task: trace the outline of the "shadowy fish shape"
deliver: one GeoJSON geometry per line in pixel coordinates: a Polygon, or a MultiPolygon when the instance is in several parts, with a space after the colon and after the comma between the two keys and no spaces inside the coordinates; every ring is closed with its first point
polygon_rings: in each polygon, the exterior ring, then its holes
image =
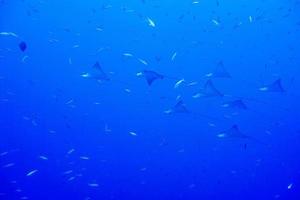
{"type": "Polygon", "coordinates": [[[146,80],[148,85],[150,86],[152,85],[154,81],[159,80],[161,80],[165,78],[165,76],[158,73],[154,71],[148,70],[144,70],[142,73],[146,80]]]}
{"type": "Polygon", "coordinates": [[[20,42],[18,46],[19,46],[19,48],[23,53],[27,48],[27,44],[23,41],[21,42],[20,42]]]}
{"type": "Polygon", "coordinates": [[[220,61],[217,65],[217,66],[214,71],[213,73],[210,73],[206,75],[207,77],[214,78],[231,78],[231,76],[227,70],[226,69],[223,62],[224,61],[220,61]]]}
{"type": "Polygon", "coordinates": [[[224,95],[216,88],[211,79],[209,79],[205,84],[203,88],[197,93],[193,95],[193,98],[206,97],[223,97],[224,95]]]}
{"type": "Polygon", "coordinates": [[[244,101],[240,99],[236,100],[234,100],[226,102],[222,104],[223,107],[236,109],[247,110],[248,108],[244,101]]]}
{"type": "Polygon", "coordinates": [[[247,139],[255,142],[258,143],[265,145],[266,145],[266,144],[255,138],[245,134],[242,132],[240,130],[238,126],[239,125],[234,124],[233,126],[232,124],[232,127],[219,133],[217,136],[217,137],[222,138],[232,138],[243,139],[247,139]]]}
{"type": "Polygon", "coordinates": [[[81,76],[85,78],[89,78],[96,79],[98,81],[108,81],[111,79],[108,76],[103,70],[99,62],[98,61],[93,65],[92,70],[90,73],[83,73],[81,76]]]}
{"type": "Polygon", "coordinates": [[[270,84],[263,87],[259,88],[260,91],[273,92],[277,92],[281,93],[285,92],[285,89],[283,88],[281,79],[280,78],[276,80],[270,84]]]}
{"type": "Polygon", "coordinates": [[[180,100],[170,109],[165,111],[166,114],[177,113],[190,113],[186,106],[186,104],[182,101],[184,100],[180,100]]]}
{"type": "Polygon", "coordinates": [[[179,100],[171,109],[164,111],[165,114],[188,114],[193,117],[196,118],[201,118],[215,121],[219,121],[221,120],[215,117],[200,113],[197,113],[189,110],[183,100],[179,100]]]}
{"type": "Polygon", "coordinates": [[[224,131],[220,132],[217,136],[220,138],[247,138],[250,137],[246,135],[241,132],[239,128],[235,123],[232,127],[224,131]]]}

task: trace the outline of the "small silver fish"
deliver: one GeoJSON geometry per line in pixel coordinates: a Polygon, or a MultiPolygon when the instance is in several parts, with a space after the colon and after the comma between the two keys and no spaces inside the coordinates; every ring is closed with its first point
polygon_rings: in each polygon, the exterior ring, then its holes
{"type": "Polygon", "coordinates": [[[34,170],[33,170],[27,173],[26,176],[28,176],[28,177],[33,175],[39,171],[36,169],[34,170]]]}

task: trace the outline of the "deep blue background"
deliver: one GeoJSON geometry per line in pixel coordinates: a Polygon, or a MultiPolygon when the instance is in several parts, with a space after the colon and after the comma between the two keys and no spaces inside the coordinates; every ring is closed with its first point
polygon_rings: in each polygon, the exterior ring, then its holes
{"type": "Polygon", "coordinates": [[[0,35],[0,199],[106,199],[211,199],[215,200],[232,199],[282,199],[295,200],[300,199],[300,113],[299,93],[300,56],[300,0],[201,0],[195,5],[192,0],[89,0],[85,1],[67,0],[0,0],[0,32],[15,32],[20,38],[0,35]],[[205,83],[205,75],[213,71],[221,59],[232,78],[228,79],[213,79],[215,86],[225,94],[243,98],[249,108],[245,111],[221,107],[228,98],[191,98],[205,83]],[[111,79],[103,83],[81,77],[82,73],[89,72],[97,60],[111,79]],[[263,144],[251,140],[235,138],[217,138],[219,133],[229,128],[237,123],[243,133],[260,140],[263,144]],[[156,81],[149,87],[143,78],[135,75],[145,69],[154,70],[171,78],[156,81]],[[169,115],[163,113],[174,105],[179,94],[191,112],[187,114],[174,113],[169,115]],[[260,92],[259,88],[279,78],[283,81],[284,93],[260,92]],[[17,45],[24,40],[29,47],[22,53],[17,45]],[[174,90],[174,84],[183,77],[187,83],[174,90]],[[149,27],[147,17],[155,21],[156,27],[149,27]],[[25,174],[35,169],[39,171],[31,176],[25,174]],[[143,65],[138,58],[148,61],[148,66],[143,65]],[[123,53],[131,53],[135,57],[127,58],[123,53]],[[91,187],[89,183],[97,183],[100,187],[91,187]],[[171,60],[173,52],[177,52],[176,59],[171,60]],[[194,86],[187,86],[194,81],[199,83],[194,86]],[[41,160],[39,156],[46,156],[49,160],[41,160]],[[81,156],[87,156],[90,160],[82,160],[81,156]],[[138,136],[133,136],[128,132],[135,132],[138,136]],[[105,131],[105,127],[111,129],[110,133],[105,131]],[[63,174],[72,169],[72,174],[63,174]],[[4,167],[10,163],[15,163],[10,167],[4,167]],[[73,148],[73,154],[66,153],[73,148]],[[218,26],[212,20],[219,21],[218,26]],[[74,175],[74,180],[68,181],[74,175]]]}

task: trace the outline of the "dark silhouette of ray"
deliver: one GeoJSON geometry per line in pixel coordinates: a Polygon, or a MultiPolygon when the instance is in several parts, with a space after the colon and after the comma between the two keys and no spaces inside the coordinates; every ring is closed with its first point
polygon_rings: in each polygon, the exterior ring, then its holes
{"type": "Polygon", "coordinates": [[[277,92],[281,93],[285,92],[285,89],[283,88],[281,79],[280,78],[276,80],[270,84],[260,88],[260,91],[275,92],[277,92]]]}
{"type": "Polygon", "coordinates": [[[224,96],[215,86],[212,81],[212,80],[209,79],[205,84],[203,88],[199,91],[201,92],[196,93],[193,97],[195,98],[204,97],[222,97],[224,96]]]}
{"type": "Polygon", "coordinates": [[[236,109],[247,110],[248,108],[244,101],[240,99],[236,100],[234,100],[226,102],[222,105],[224,107],[236,109]]]}
{"type": "Polygon", "coordinates": [[[173,111],[177,113],[189,113],[189,111],[186,106],[186,104],[184,104],[183,100],[180,100],[180,102],[179,100],[173,108],[173,111]]]}
{"type": "Polygon", "coordinates": [[[164,112],[167,114],[174,113],[190,113],[186,106],[186,104],[184,104],[183,100],[179,100],[172,108],[164,112]]]}
{"type": "Polygon", "coordinates": [[[224,65],[223,61],[220,61],[217,65],[217,67],[216,67],[214,72],[211,75],[212,78],[231,78],[231,76],[227,70],[226,69],[224,65]]]}
{"type": "Polygon", "coordinates": [[[240,130],[238,126],[239,125],[234,124],[233,126],[232,124],[232,127],[219,133],[217,136],[220,138],[232,138],[243,139],[247,139],[255,142],[258,143],[265,145],[266,145],[266,144],[255,138],[245,134],[242,132],[240,130]]]}
{"type": "Polygon", "coordinates": [[[223,131],[220,133],[218,135],[219,138],[248,138],[248,136],[242,133],[239,128],[235,123],[232,127],[224,131],[223,131]]]}
{"type": "Polygon", "coordinates": [[[196,118],[200,118],[212,121],[221,121],[225,120],[217,117],[216,117],[205,114],[200,113],[189,110],[183,100],[179,100],[173,107],[163,112],[166,114],[187,114],[192,117],[196,119],[196,118]]]}
{"type": "Polygon", "coordinates": [[[157,73],[157,72],[149,70],[145,70],[144,69],[143,74],[146,80],[148,85],[150,86],[152,85],[154,81],[161,79],[164,79],[165,77],[166,76],[157,73]]]}
{"type": "Polygon", "coordinates": [[[90,77],[99,81],[107,81],[111,79],[108,76],[103,70],[99,62],[98,61],[93,65],[93,69],[90,74],[90,77]]]}
{"type": "MultiPolygon", "coordinates": [[[[250,97],[230,95],[224,95],[224,96],[232,98],[241,99],[246,100],[248,102],[252,102],[266,106],[271,107],[273,108],[271,109],[279,109],[283,111],[289,111],[291,110],[287,107],[281,104],[274,104],[274,103],[262,100],[250,97]]],[[[228,107],[229,106],[225,104],[227,103],[223,104],[224,107],[228,107]]],[[[260,112],[256,110],[255,110],[255,112],[260,112]]],[[[249,109],[248,106],[247,109],[249,109]]],[[[253,108],[252,110],[254,111],[253,108]]],[[[247,107],[247,104],[246,105],[247,107]]]]}
{"type": "Polygon", "coordinates": [[[19,46],[19,48],[23,53],[27,48],[27,44],[23,41],[21,42],[20,42],[18,46],[19,46]]]}

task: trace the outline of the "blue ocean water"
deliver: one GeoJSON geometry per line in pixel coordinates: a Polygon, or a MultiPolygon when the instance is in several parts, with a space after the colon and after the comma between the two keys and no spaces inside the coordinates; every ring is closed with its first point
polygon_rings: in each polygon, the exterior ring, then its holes
{"type": "Polygon", "coordinates": [[[89,0],[85,1],[57,0],[0,0],[0,199],[7,200],[21,199],[46,200],[72,199],[77,200],[109,199],[170,200],[255,200],[275,199],[300,200],[300,102],[299,81],[300,53],[300,0],[294,0],[131,0],[89,0]]]}

